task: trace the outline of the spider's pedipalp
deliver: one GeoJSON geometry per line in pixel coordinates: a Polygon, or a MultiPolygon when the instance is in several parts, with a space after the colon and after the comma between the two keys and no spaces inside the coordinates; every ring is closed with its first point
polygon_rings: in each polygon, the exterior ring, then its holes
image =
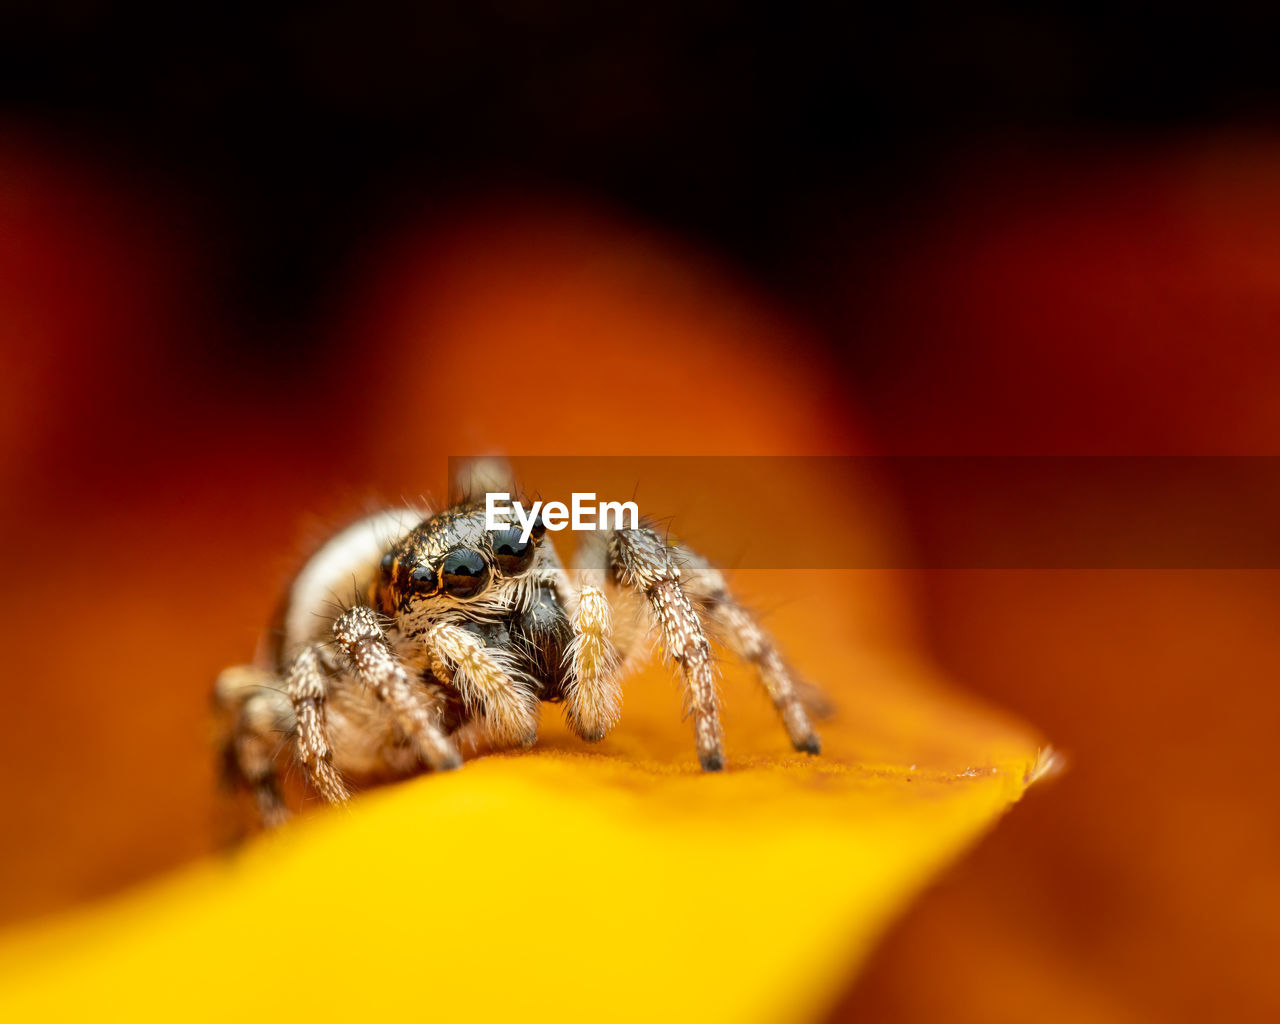
{"type": "Polygon", "coordinates": [[[600,588],[584,584],[580,589],[571,619],[573,637],[566,652],[569,671],[565,685],[566,717],[572,729],[589,743],[599,741],[612,729],[620,717],[622,696],[619,674],[619,658],[611,638],[612,622],[608,601],[600,588]]]}
{"type": "Polygon", "coordinates": [[[651,614],[659,627],[666,652],[680,665],[687,688],[700,764],[705,771],[717,771],[723,768],[723,737],[720,719],[715,665],[708,640],[698,615],[683,589],[679,570],[666,546],[651,528],[616,530],[610,548],[614,567],[621,581],[644,594],[651,614]]]}
{"type": "Polygon", "coordinates": [[[349,660],[356,674],[388,706],[401,730],[413,741],[422,760],[436,770],[451,770],[461,766],[462,760],[456,747],[440,727],[440,709],[426,690],[412,685],[407,672],[394,653],[376,613],[369,607],[357,606],[346,611],[333,623],[334,640],[349,660]]]}
{"type": "Polygon", "coordinates": [[[423,629],[419,636],[428,649],[428,657],[441,664],[469,709],[484,715],[489,735],[502,744],[528,746],[536,741],[538,723],[537,702],[524,681],[513,676],[486,647],[480,637],[452,622],[437,621],[423,629]]]}

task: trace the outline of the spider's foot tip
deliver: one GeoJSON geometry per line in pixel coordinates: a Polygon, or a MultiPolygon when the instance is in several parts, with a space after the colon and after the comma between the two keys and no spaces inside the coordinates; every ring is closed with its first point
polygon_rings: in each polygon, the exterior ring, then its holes
{"type": "Polygon", "coordinates": [[[707,754],[700,754],[699,759],[701,767],[704,772],[717,772],[722,771],[724,766],[723,755],[718,752],[707,754]]]}
{"type": "Polygon", "coordinates": [[[811,732],[808,736],[793,742],[793,746],[797,751],[813,755],[817,755],[821,753],[821,743],[819,737],[811,732]]]}
{"type": "Polygon", "coordinates": [[[463,759],[460,754],[455,754],[437,764],[436,769],[440,771],[454,771],[463,768],[463,759]]]}

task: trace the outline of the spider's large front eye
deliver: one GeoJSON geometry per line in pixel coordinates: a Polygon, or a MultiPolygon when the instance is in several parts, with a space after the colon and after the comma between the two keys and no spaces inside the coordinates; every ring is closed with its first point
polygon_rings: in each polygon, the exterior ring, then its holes
{"type": "Polygon", "coordinates": [[[440,573],[444,592],[454,597],[463,598],[473,596],[484,588],[489,580],[489,568],[480,554],[469,549],[461,549],[450,552],[445,559],[440,573]]]}
{"type": "Polygon", "coordinates": [[[532,562],[535,549],[532,539],[525,541],[521,539],[521,532],[513,527],[493,533],[492,538],[492,545],[499,564],[504,574],[514,575],[525,571],[532,562]]]}

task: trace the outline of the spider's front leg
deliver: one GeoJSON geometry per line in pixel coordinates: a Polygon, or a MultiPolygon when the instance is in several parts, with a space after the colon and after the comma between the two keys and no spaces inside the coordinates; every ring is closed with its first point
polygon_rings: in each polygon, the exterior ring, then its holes
{"type": "Polygon", "coordinates": [[[801,697],[800,689],[785,661],[766,632],[749,612],[733,598],[721,573],[700,556],[684,548],[683,555],[686,563],[685,584],[686,593],[718,628],[719,639],[746,663],[754,667],[758,678],[780,716],[793,746],[798,752],[820,754],[820,742],[801,697]]]}
{"type": "Polygon", "coordinates": [[[666,652],[680,665],[688,692],[700,764],[705,771],[717,771],[723,768],[723,737],[720,719],[715,665],[708,640],[699,617],[682,586],[679,569],[666,546],[652,529],[643,526],[637,529],[619,530],[614,533],[610,547],[611,561],[621,581],[643,593],[651,613],[660,628],[666,652]]]}
{"type": "Polygon", "coordinates": [[[326,684],[317,648],[309,644],[296,655],[289,668],[286,679],[288,696],[296,719],[296,742],[298,754],[311,783],[328,803],[343,803],[349,798],[349,794],[334,764],[325,717],[326,684]]]}
{"type": "Polygon", "coordinates": [[[254,798],[261,821],[268,827],[278,826],[288,819],[289,812],[283,796],[280,773],[276,758],[283,737],[294,731],[294,716],[278,676],[254,666],[246,665],[229,668],[221,673],[215,685],[215,701],[230,717],[230,728],[223,740],[224,771],[228,782],[248,789],[254,798]]]}
{"type": "Polygon", "coordinates": [[[359,677],[389,708],[403,732],[413,740],[422,760],[435,770],[447,770],[459,768],[463,761],[453,742],[441,729],[439,709],[424,689],[413,685],[404,667],[397,658],[375,612],[370,607],[356,606],[343,613],[332,626],[334,639],[359,677]]]}

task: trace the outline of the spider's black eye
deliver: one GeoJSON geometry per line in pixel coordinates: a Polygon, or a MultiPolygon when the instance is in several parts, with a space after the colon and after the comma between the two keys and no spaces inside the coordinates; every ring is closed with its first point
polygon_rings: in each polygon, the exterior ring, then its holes
{"type": "Polygon", "coordinates": [[[546,533],[546,527],[542,518],[541,511],[535,518],[534,523],[530,530],[530,536],[534,539],[540,540],[546,533]]]}
{"type": "Polygon", "coordinates": [[[444,560],[441,577],[444,591],[449,595],[460,598],[473,596],[485,587],[489,580],[489,570],[487,564],[479,553],[468,549],[459,549],[449,553],[444,560]]]}
{"type": "Polygon", "coordinates": [[[382,557],[380,564],[380,569],[384,579],[389,579],[391,574],[395,559],[393,554],[389,552],[382,557]]]}
{"type": "Polygon", "coordinates": [[[409,572],[409,581],[415,591],[434,591],[437,586],[437,579],[435,574],[428,566],[419,564],[409,572]]]}
{"type": "Polygon", "coordinates": [[[532,539],[524,542],[521,538],[521,531],[513,527],[492,533],[492,545],[499,564],[503,572],[508,575],[514,575],[522,572],[528,568],[532,561],[535,549],[532,539]]]}

